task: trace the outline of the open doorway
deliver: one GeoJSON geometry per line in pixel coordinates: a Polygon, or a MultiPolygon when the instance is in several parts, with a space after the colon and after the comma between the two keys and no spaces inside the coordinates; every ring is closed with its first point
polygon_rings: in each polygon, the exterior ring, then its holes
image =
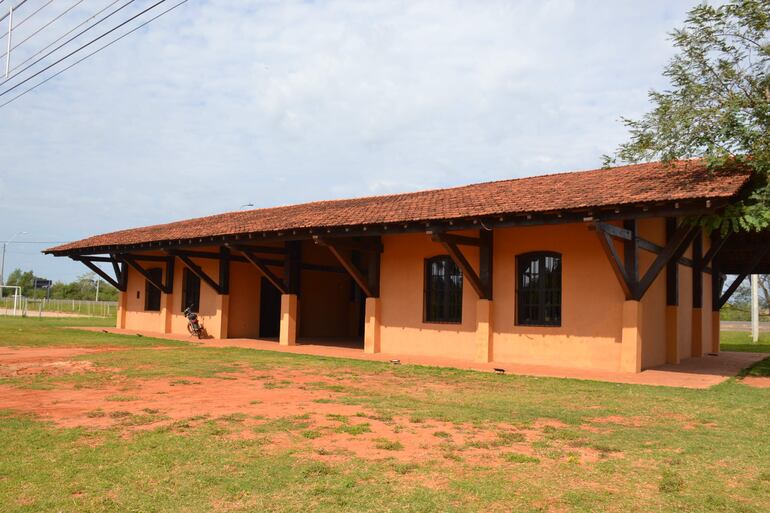
{"type": "Polygon", "coordinates": [[[259,334],[260,338],[278,338],[280,329],[281,301],[281,296],[280,292],[270,281],[263,277],[260,286],[260,301],[259,334]]]}

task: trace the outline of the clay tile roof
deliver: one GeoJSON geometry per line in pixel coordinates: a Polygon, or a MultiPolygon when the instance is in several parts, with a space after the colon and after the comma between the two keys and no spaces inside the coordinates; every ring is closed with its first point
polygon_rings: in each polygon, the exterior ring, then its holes
{"type": "Polygon", "coordinates": [[[729,198],[735,196],[751,177],[749,171],[735,170],[709,171],[698,159],[665,164],[657,162],[586,171],[562,173],[476,184],[458,187],[399,194],[314,202],[302,204],[233,212],[103,234],[47,249],[45,253],[64,253],[73,250],[261,232],[274,232],[298,229],[333,227],[351,227],[364,225],[456,219],[506,214],[523,214],[687,200],[729,198]]]}

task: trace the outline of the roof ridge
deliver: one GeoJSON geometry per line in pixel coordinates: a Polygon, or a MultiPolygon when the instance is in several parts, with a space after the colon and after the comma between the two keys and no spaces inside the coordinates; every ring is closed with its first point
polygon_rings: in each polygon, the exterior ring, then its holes
{"type": "MultiPolygon", "coordinates": [[[[199,219],[224,215],[254,212],[271,209],[285,208],[299,206],[320,205],[348,201],[368,200],[380,198],[389,198],[436,192],[449,191],[478,186],[517,182],[560,176],[574,174],[584,174],[623,170],[654,164],[663,163],[659,161],[652,161],[599,168],[574,170],[551,173],[478,182],[448,187],[432,188],[397,193],[381,194],[309,201],[310,202],[292,203],[262,207],[246,210],[232,210],[185,220],[199,219]]],[[[671,161],[672,167],[681,164],[686,164],[704,160],[700,158],[680,159],[671,161]]]]}
{"type": "Polygon", "coordinates": [[[443,188],[378,195],[323,200],[217,213],[145,226],[111,231],[48,249],[44,252],[57,252],[74,249],[120,246],[167,240],[178,240],[256,232],[279,232],[284,230],[339,226],[353,226],[382,223],[395,223],[441,219],[447,220],[498,214],[578,209],[587,207],[706,198],[728,198],[737,194],[749,178],[751,172],[731,173],[706,173],[703,158],[662,162],[647,162],[595,169],[571,171],[489,181],[443,188]]]}

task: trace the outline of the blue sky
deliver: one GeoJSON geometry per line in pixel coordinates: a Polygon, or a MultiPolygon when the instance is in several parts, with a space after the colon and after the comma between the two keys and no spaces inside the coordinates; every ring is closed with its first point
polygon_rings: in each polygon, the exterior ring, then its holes
{"type": "MultiPolygon", "coordinates": [[[[668,34],[696,2],[661,0],[645,1],[338,1],[324,2],[191,1],[0,111],[0,241],[26,230],[20,241],[67,241],[109,231],[238,209],[248,202],[260,207],[322,199],[405,191],[595,167],[627,136],[619,116],[637,117],[649,109],[647,90],[667,86],[660,72],[672,53],[668,34]]],[[[51,279],[71,279],[86,270],[70,260],[39,255],[40,244],[14,244],[7,250],[6,273],[17,266],[51,279]]],[[[105,0],[85,0],[71,15],[82,20],[109,2],[105,0]]],[[[32,52],[39,36],[13,56],[32,52]]],[[[48,39],[65,30],[62,24],[48,39]]],[[[29,0],[30,8],[44,1],[29,0]]]]}

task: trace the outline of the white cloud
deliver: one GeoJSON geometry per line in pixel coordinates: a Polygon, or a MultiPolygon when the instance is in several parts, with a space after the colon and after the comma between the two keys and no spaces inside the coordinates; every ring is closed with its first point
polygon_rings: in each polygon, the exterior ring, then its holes
{"type": "MultiPolygon", "coordinates": [[[[0,239],[24,229],[34,238],[74,239],[94,233],[235,209],[248,202],[263,206],[343,196],[385,193],[599,166],[601,156],[625,138],[619,115],[638,115],[647,109],[647,89],[664,85],[659,74],[671,51],[666,33],[679,24],[691,2],[529,1],[244,2],[240,1],[191,2],[0,111],[0,215],[5,221],[0,239]]],[[[72,277],[80,268],[26,255],[10,262],[61,277],[72,277]]],[[[102,0],[77,11],[80,18],[108,3],[102,0]]]]}

